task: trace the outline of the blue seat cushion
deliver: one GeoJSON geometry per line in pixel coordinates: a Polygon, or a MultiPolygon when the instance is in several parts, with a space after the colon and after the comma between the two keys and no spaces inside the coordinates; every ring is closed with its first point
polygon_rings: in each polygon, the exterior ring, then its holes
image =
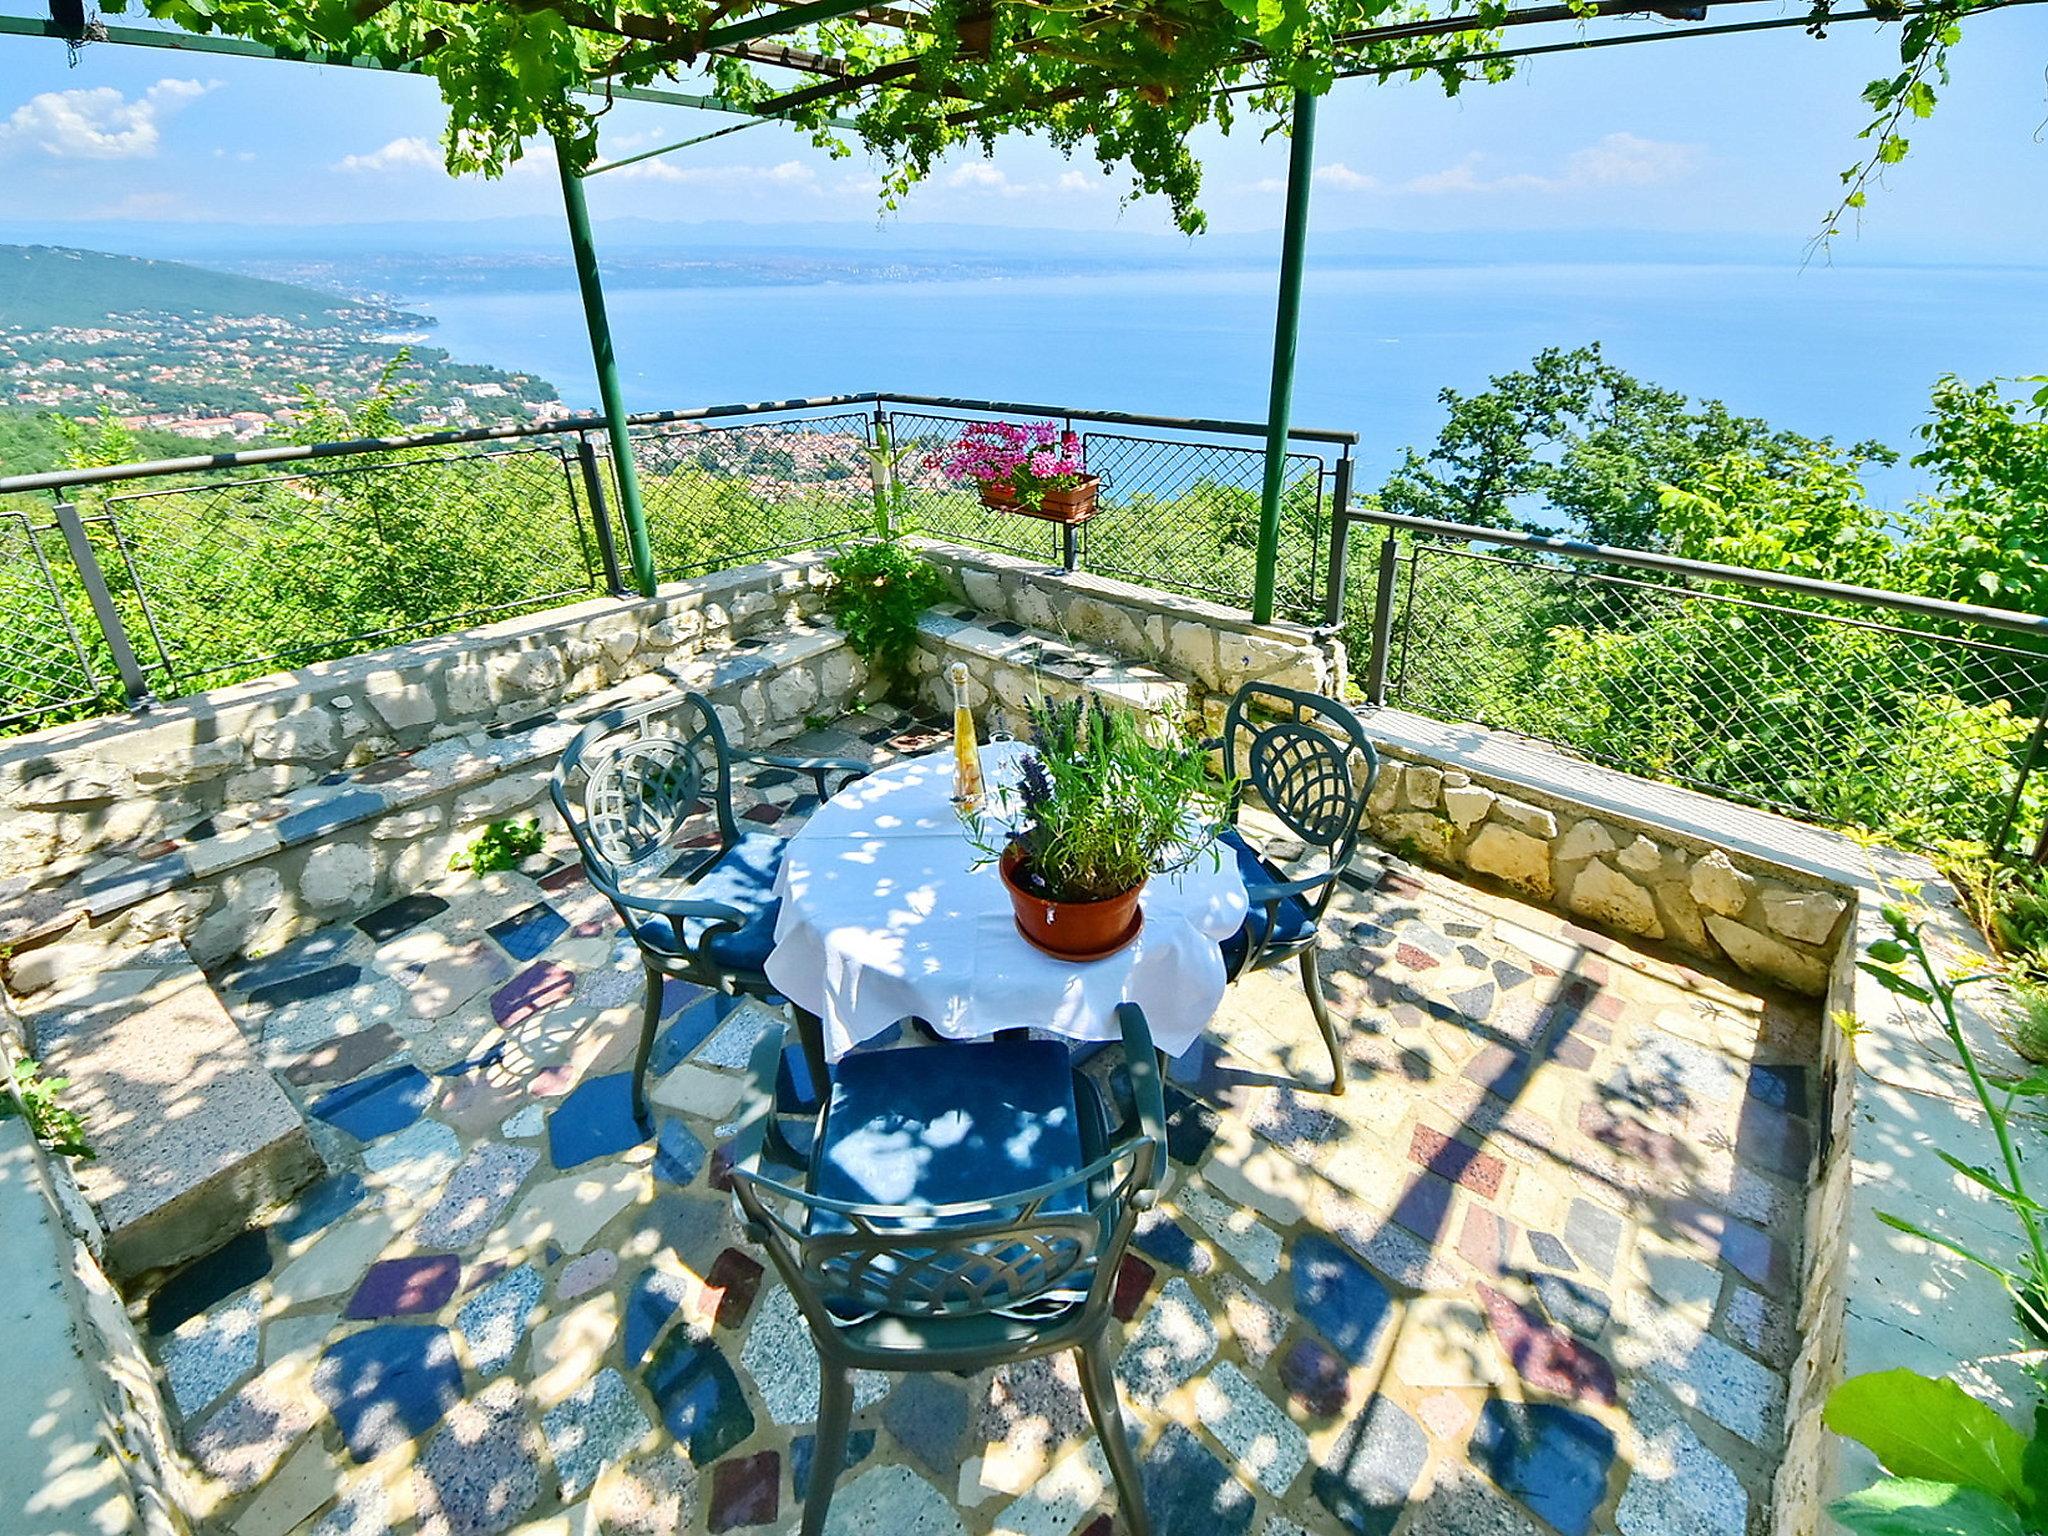
{"type": "MultiPolygon", "coordinates": [[[[1264,935],[1264,943],[1284,955],[1313,939],[1316,925],[1308,905],[1296,896],[1287,896],[1271,907],[1254,899],[1243,926],[1221,945],[1227,972],[1234,976],[1242,968],[1254,940],[1264,935]],[[1270,922],[1273,932],[1265,934],[1270,922]]],[[[1234,827],[1222,832],[1221,840],[1235,856],[1241,876],[1249,889],[1262,884],[1284,883],[1285,877],[1268,865],[1234,827]]]]}
{"type": "MultiPolygon", "coordinates": [[[[855,1052],[838,1063],[814,1167],[811,1192],[838,1201],[901,1208],[907,1216],[947,1204],[995,1199],[1055,1181],[1084,1167],[1083,1142],[1068,1051],[1057,1041],[1005,1040],[855,1052]]],[[[1086,1209],[1086,1191],[1078,1186],[1052,1197],[1041,1210],[1072,1214],[1086,1209]]],[[[851,1225],[834,1212],[815,1211],[812,1231],[849,1231],[851,1225]]]]}
{"type": "MultiPolygon", "coordinates": [[[[721,854],[687,887],[688,896],[719,902],[747,914],[745,923],[735,931],[722,931],[711,937],[703,952],[712,963],[728,971],[761,972],[772,950],[779,903],[773,892],[786,846],[785,839],[763,832],[747,832],[721,854]]],[[[711,923],[703,918],[680,918],[683,943],[678,943],[674,918],[647,914],[634,927],[636,941],[658,952],[677,954],[695,946],[711,923]]]]}

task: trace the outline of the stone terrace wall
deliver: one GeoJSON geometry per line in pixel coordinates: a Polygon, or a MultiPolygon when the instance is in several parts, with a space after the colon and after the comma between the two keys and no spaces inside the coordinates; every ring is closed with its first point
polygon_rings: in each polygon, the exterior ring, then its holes
{"type": "Polygon", "coordinates": [[[1037,690],[1055,698],[1082,690],[1140,712],[1186,715],[1201,732],[1219,731],[1229,698],[1246,682],[1259,680],[1321,695],[1335,695],[1347,674],[1344,647],[1338,639],[1292,623],[1254,624],[1242,610],[1085,573],[1068,573],[1013,556],[920,540],[921,552],[940,570],[961,610],[929,616],[913,667],[921,702],[946,711],[952,704],[944,664],[964,660],[972,672],[969,700],[978,713],[994,698],[1015,718],[1037,690]]]}
{"type": "Polygon", "coordinates": [[[1493,879],[1522,895],[1623,934],[1664,942],[1809,995],[1824,994],[1846,924],[1850,900],[1829,882],[1723,850],[1704,837],[1690,838],[1517,785],[1479,779],[1467,771],[1386,754],[1370,803],[1371,827],[1382,843],[1432,864],[1493,879]]]}
{"type": "Polygon", "coordinates": [[[62,878],[107,850],[143,846],[184,830],[232,807],[271,800],[339,771],[539,713],[657,668],[816,618],[826,580],[822,555],[806,553],[668,586],[654,599],[601,599],[207,692],[134,715],[58,727],[0,743],[0,877],[62,878]]]}
{"type": "Polygon", "coordinates": [[[6,977],[19,994],[104,962],[106,949],[181,940],[205,963],[277,944],[318,923],[346,919],[442,870],[488,820],[542,811],[553,761],[584,721],[606,710],[699,690],[710,697],[735,745],[755,747],[799,733],[813,713],[836,714],[862,700],[870,675],[833,626],[811,623],[825,581],[821,556],[774,561],[666,588],[655,600],[590,603],[198,696],[153,714],[45,732],[0,749],[0,782],[10,782],[8,811],[0,812],[0,941],[13,946],[6,977]]]}

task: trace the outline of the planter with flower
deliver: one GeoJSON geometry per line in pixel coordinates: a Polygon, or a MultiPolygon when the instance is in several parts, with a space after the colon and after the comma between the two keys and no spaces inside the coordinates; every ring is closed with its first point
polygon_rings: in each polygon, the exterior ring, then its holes
{"type": "Polygon", "coordinates": [[[1214,852],[1229,787],[1210,776],[1204,749],[1176,729],[1142,725],[1134,715],[1080,701],[1038,704],[1031,709],[1031,740],[1009,818],[973,817],[969,834],[984,856],[998,863],[1022,935],[1037,947],[1066,959],[1094,959],[1112,953],[1135,938],[1143,922],[1138,898],[1152,875],[1177,873],[1214,852]]]}
{"type": "Polygon", "coordinates": [[[1086,471],[1079,434],[1063,430],[1053,420],[1029,423],[977,422],[969,424],[956,439],[927,458],[927,466],[957,484],[974,484],[984,506],[1066,524],[1084,523],[1098,511],[1099,479],[1086,471]]]}

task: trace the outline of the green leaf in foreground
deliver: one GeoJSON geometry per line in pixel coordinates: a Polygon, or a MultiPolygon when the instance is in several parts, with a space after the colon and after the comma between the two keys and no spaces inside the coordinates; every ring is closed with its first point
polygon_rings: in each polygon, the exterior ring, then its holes
{"type": "MultiPolygon", "coordinates": [[[[1965,1393],[1954,1381],[1927,1377],[1905,1368],[1851,1377],[1834,1390],[1823,1409],[1823,1421],[1830,1430],[1864,1444],[1903,1485],[1959,1484],[1966,1490],[1979,1490],[2007,1506],[2025,1503],[2024,1439],[1991,1408],[1965,1393]]],[[[1846,1520],[1856,1530],[1947,1530],[1942,1525],[1858,1526],[1846,1520]]],[[[1954,1530],[1999,1530],[1998,1526],[1955,1526],[1954,1530]]],[[[2021,1530],[2015,1519],[2009,1529],[2021,1530]]]]}
{"type": "Polygon", "coordinates": [[[2026,1536],[2025,1528],[2014,1510],[1981,1490],[1949,1483],[1912,1479],[1891,1479],[1833,1502],[1828,1512],[1855,1536],[2026,1536]]]}

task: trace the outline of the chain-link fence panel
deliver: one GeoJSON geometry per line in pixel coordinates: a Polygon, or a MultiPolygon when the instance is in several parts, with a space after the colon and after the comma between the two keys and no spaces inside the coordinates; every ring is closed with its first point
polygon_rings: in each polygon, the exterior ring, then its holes
{"type": "Polygon", "coordinates": [[[984,507],[975,488],[950,482],[930,461],[974,421],[990,419],[912,411],[891,411],[887,419],[891,442],[898,456],[895,477],[901,515],[908,529],[923,536],[1060,564],[1062,557],[1060,525],[1027,515],[984,507]]]}
{"type": "MultiPolygon", "coordinates": [[[[1101,510],[1083,530],[1083,564],[1090,570],[1169,590],[1212,598],[1239,607],[1250,607],[1254,590],[1265,459],[1263,447],[1161,439],[1103,432],[1084,433],[1084,462],[1102,479],[1101,510]]],[[[1324,497],[1325,464],[1317,455],[1293,453],[1286,456],[1275,580],[1275,613],[1284,618],[1315,623],[1322,607],[1321,585],[1327,546],[1324,497]]]]}
{"type": "Polygon", "coordinates": [[[154,691],[172,694],[396,643],[602,590],[601,566],[569,456],[553,447],[468,451],[411,450],[302,473],[224,479],[109,496],[83,520],[154,691]]]}
{"type": "Polygon", "coordinates": [[[55,528],[38,524],[25,512],[0,511],[0,611],[6,622],[0,629],[0,728],[51,722],[96,709],[107,696],[83,636],[92,631],[75,621],[71,609],[86,602],[55,528]]]}
{"type": "Polygon", "coordinates": [[[725,426],[683,423],[632,429],[630,438],[657,574],[669,580],[743,564],[773,555],[834,543],[875,528],[878,518],[866,415],[846,414],[725,426]]]}
{"type": "Polygon", "coordinates": [[[1640,580],[1606,567],[1475,552],[1422,542],[1410,547],[1397,582],[1388,703],[1422,714],[1516,732],[1627,771],[1692,786],[1730,799],[1923,846],[1954,838],[1999,844],[2048,813],[2048,776],[2034,773],[2048,701],[2048,655],[1967,627],[1909,627],[1888,610],[1802,599],[1764,600],[1725,588],[1687,588],[1640,580]]]}
{"type": "MultiPolygon", "coordinates": [[[[1254,591],[1265,454],[1260,446],[1083,430],[1083,462],[1102,481],[1098,513],[1078,530],[1082,569],[1248,608],[1254,591]]],[[[919,533],[1056,563],[1063,557],[1059,525],[982,505],[975,489],[951,483],[926,461],[978,418],[898,411],[889,416],[894,442],[907,453],[897,472],[907,515],[919,533]]],[[[1327,465],[1315,454],[1294,453],[1287,456],[1276,579],[1276,611],[1283,617],[1313,622],[1319,617],[1328,538],[1324,491],[1327,465]]]]}

